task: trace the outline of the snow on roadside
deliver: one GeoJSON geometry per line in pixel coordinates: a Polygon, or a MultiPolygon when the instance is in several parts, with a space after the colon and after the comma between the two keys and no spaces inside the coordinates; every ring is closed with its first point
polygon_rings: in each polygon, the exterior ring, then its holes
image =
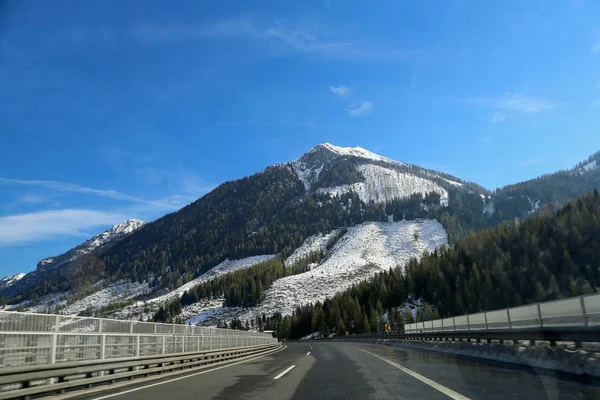
{"type": "Polygon", "coordinates": [[[411,257],[420,257],[424,251],[432,251],[439,246],[447,243],[447,234],[441,224],[435,220],[415,220],[390,223],[374,222],[366,223],[349,228],[347,233],[335,245],[321,264],[304,273],[279,279],[265,292],[265,300],[258,306],[249,310],[240,317],[244,319],[254,319],[263,313],[270,315],[277,311],[285,315],[291,315],[297,306],[311,302],[322,301],[379,272],[397,266],[404,266],[411,257]]]}
{"type": "Polygon", "coordinates": [[[326,248],[327,244],[339,230],[335,230],[325,235],[316,235],[308,237],[300,247],[299,247],[286,259],[284,263],[286,267],[291,266],[295,264],[302,259],[307,257],[310,253],[321,251],[324,255],[327,250],[326,248]]]}

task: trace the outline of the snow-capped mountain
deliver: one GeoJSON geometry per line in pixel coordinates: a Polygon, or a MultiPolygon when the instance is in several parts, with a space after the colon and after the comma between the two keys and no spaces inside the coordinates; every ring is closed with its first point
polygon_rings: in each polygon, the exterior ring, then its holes
{"type": "Polygon", "coordinates": [[[94,236],[83,243],[68,251],[60,255],[43,259],[38,263],[37,268],[42,271],[56,268],[77,258],[90,253],[102,246],[118,240],[142,227],[146,222],[135,219],[130,219],[121,222],[113,226],[104,232],[94,236]]]}
{"type": "Polygon", "coordinates": [[[58,276],[63,276],[63,269],[67,268],[73,263],[89,255],[108,247],[141,228],[146,223],[136,219],[130,219],[117,224],[100,234],[94,236],[83,243],[71,249],[60,255],[46,258],[40,261],[37,265],[36,270],[26,274],[18,274],[11,277],[4,278],[0,281],[0,295],[7,297],[20,293],[27,293],[38,286],[42,285],[58,276]],[[6,281],[6,284],[1,283],[6,281]]]}
{"type": "Polygon", "coordinates": [[[0,289],[6,288],[11,286],[13,285],[22,279],[26,274],[24,273],[18,273],[13,275],[5,277],[1,279],[0,280],[0,289]]]}
{"type": "MultiPolygon", "coordinates": [[[[278,305],[290,311],[299,302],[323,298],[393,265],[402,265],[409,258],[434,249],[441,244],[452,243],[471,232],[485,228],[505,219],[525,218],[548,204],[575,196],[600,182],[600,152],[571,170],[549,175],[492,192],[478,185],[439,171],[434,171],[387,158],[358,147],[346,148],[326,143],[314,147],[294,161],[271,166],[251,176],[225,183],[186,207],[147,224],[135,220],[125,221],[61,255],[42,260],[35,271],[0,293],[11,302],[45,299],[71,313],[109,306],[111,301],[131,303],[126,307],[112,312],[115,317],[124,318],[150,317],[147,307],[172,301],[197,284],[212,279],[219,274],[250,267],[256,260],[277,256],[287,267],[302,263],[297,274],[279,279],[265,292],[264,303],[257,306],[255,312],[268,312],[278,305]],[[82,298],[67,306],[65,298],[74,296],[82,298]]],[[[240,315],[249,310],[215,310],[219,305],[218,299],[212,298],[184,307],[182,316],[189,318],[205,310],[213,319],[225,315],[240,315]]]]}

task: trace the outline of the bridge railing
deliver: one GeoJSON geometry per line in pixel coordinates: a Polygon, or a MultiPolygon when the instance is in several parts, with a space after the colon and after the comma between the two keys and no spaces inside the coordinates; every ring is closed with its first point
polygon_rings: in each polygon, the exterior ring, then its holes
{"type": "Polygon", "coordinates": [[[172,354],[264,345],[278,342],[270,334],[217,328],[106,319],[85,317],[0,311],[0,367],[49,364],[66,362],[117,359],[155,355],[172,354]]]}
{"type": "Polygon", "coordinates": [[[588,328],[600,326],[600,294],[585,295],[497,310],[409,324],[404,324],[405,333],[448,332],[496,330],[512,330],[532,328],[546,328],[577,327],[588,328]]]}

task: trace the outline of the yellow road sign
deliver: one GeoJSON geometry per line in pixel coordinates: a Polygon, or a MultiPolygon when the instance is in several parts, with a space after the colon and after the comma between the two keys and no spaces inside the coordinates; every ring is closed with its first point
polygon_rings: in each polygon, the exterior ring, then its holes
{"type": "Polygon", "coordinates": [[[390,333],[391,331],[391,326],[390,324],[386,324],[385,327],[385,329],[386,333],[390,333]]]}
{"type": "Polygon", "coordinates": [[[347,330],[345,333],[346,336],[349,336],[349,332],[347,330]]]}

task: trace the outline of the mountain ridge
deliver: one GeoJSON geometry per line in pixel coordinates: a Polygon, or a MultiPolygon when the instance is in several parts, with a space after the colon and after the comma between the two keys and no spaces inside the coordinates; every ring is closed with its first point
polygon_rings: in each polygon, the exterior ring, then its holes
{"type": "MultiPolygon", "coordinates": [[[[519,183],[505,190],[490,191],[473,182],[466,181],[448,174],[393,160],[358,147],[344,148],[325,143],[314,147],[295,160],[270,166],[250,176],[224,183],[179,211],[168,214],[73,261],[59,274],[47,267],[47,278],[43,283],[21,290],[21,298],[35,299],[51,293],[94,289],[92,284],[110,278],[107,282],[119,281],[147,282],[153,293],[176,288],[207,272],[226,259],[235,260],[266,254],[277,254],[283,261],[310,237],[369,222],[396,222],[404,220],[427,219],[438,221],[446,232],[451,246],[459,238],[507,219],[526,218],[537,210],[560,202],[586,190],[600,179],[596,153],[569,172],[558,172],[538,181],[532,180],[519,183]],[[564,185],[570,188],[564,197],[541,196],[548,190],[560,191],[564,185]]],[[[14,290],[9,292],[12,302],[17,301],[14,290]]]]}

